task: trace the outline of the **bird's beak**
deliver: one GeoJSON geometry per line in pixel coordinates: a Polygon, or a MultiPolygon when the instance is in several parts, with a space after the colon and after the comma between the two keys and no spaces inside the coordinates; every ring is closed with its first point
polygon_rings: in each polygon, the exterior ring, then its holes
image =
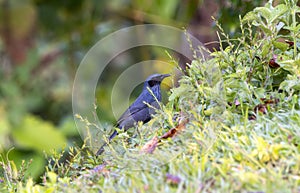
{"type": "Polygon", "coordinates": [[[162,74],[161,76],[161,80],[162,80],[167,77],[172,76],[169,74],[162,74]]]}

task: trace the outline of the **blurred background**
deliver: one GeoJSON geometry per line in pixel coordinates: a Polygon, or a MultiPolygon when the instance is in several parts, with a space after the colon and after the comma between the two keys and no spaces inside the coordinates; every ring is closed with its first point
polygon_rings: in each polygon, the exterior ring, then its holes
{"type": "MultiPolygon", "coordinates": [[[[72,85],[76,70],[84,56],[97,41],[114,31],[127,27],[139,24],[162,24],[185,29],[195,36],[211,50],[218,49],[215,23],[212,19],[212,16],[216,18],[225,30],[232,38],[239,35],[239,15],[243,16],[247,12],[258,6],[264,5],[264,1],[260,0],[169,0],[99,0],[0,0],[0,151],[2,161],[12,160],[18,168],[24,160],[28,161],[32,159],[28,174],[38,180],[47,162],[45,155],[51,153],[52,149],[62,150],[74,145],[80,146],[82,142],[74,123],[71,103],[72,85]]],[[[171,61],[164,50],[146,46],[133,49],[116,57],[105,71],[104,76],[100,77],[101,87],[96,92],[98,107],[97,112],[103,122],[113,124],[115,120],[111,108],[111,89],[118,75],[132,64],[146,60],[154,60],[171,61]]],[[[188,61],[181,61],[180,57],[172,54],[181,67],[188,61]]],[[[159,66],[152,65],[159,72],[171,71],[169,69],[163,69],[159,66]]],[[[132,95],[133,99],[139,93],[138,89],[132,95]]]]}

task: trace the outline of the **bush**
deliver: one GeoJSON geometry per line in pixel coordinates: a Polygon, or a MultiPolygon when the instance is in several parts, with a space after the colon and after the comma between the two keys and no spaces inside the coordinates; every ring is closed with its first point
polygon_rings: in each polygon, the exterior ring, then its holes
{"type": "Polygon", "coordinates": [[[168,103],[150,123],[139,127],[137,138],[132,138],[126,133],[119,134],[106,149],[105,153],[98,158],[94,157],[92,153],[85,149],[70,148],[69,163],[59,163],[60,154],[52,158],[43,181],[45,186],[33,185],[32,179],[16,182],[7,177],[3,179],[7,183],[2,183],[3,188],[16,189],[21,192],[39,191],[58,192],[85,191],[96,192],[100,189],[104,192],[226,192],[299,192],[300,180],[300,151],[299,147],[300,137],[300,39],[299,8],[294,1],[286,1],[286,4],[281,4],[274,7],[268,2],[265,7],[258,7],[241,19],[241,33],[238,39],[229,39],[220,26],[220,51],[211,52],[211,58],[204,60],[195,58],[186,71],[186,75],[181,78],[179,87],[172,89],[168,103]],[[159,137],[172,128],[177,135],[173,137],[159,137]]]}

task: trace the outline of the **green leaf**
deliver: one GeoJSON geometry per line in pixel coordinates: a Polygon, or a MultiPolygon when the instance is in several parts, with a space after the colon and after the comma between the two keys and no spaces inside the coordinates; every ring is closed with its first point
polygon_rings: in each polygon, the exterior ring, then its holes
{"type": "Polygon", "coordinates": [[[299,69],[300,63],[300,59],[296,60],[291,60],[286,57],[283,56],[283,59],[285,60],[279,60],[278,63],[282,68],[288,71],[292,74],[298,76],[300,76],[300,67],[299,69]]]}
{"type": "Polygon", "coordinates": [[[3,104],[2,106],[0,102],[0,146],[4,146],[7,140],[8,135],[10,130],[10,124],[8,119],[6,109],[5,111],[3,104]]]}
{"type": "Polygon", "coordinates": [[[173,89],[172,88],[172,93],[169,97],[169,101],[172,101],[176,98],[182,95],[190,90],[188,87],[189,86],[184,85],[186,86],[181,86],[177,88],[173,89]]]}
{"type": "MultiPolygon", "coordinates": [[[[155,7],[156,8],[158,8],[159,12],[160,15],[166,18],[171,18],[173,15],[178,4],[178,0],[164,0],[166,1],[161,1],[161,4],[155,4],[159,6],[155,7]]],[[[154,10],[152,11],[156,11],[158,10],[154,10]]]]}
{"type": "Polygon", "coordinates": [[[281,4],[277,6],[276,6],[274,10],[272,10],[271,14],[270,23],[274,22],[274,21],[285,13],[288,11],[286,10],[288,10],[286,5],[282,4],[281,4]]]}
{"type": "Polygon", "coordinates": [[[292,32],[297,32],[295,33],[299,32],[300,28],[300,24],[296,25],[295,27],[291,26],[285,26],[284,29],[286,29],[292,32]]]}
{"type": "Polygon", "coordinates": [[[287,80],[283,81],[280,85],[279,89],[286,90],[286,91],[290,91],[290,89],[299,90],[300,90],[300,79],[298,77],[289,75],[287,76],[287,80]]]}
{"type": "Polygon", "coordinates": [[[256,26],[262,30],[268,35],[272,35],[273,33],[271,30],[262,23],[260,23],[256,21],[255,22],[254,20],[253,25],[256,26]]]}
{"type": "Polygon", "coordinates": [[[289,46],[287,43],[280,42],[276,41],[273,42],[274,47],[279,49],[283,52],[287,50],[289,46]]]}
{"type": "Polygon", "coordinates": [[[13,130],[13,137],[17,144],[25,148],[36,149],[34,150],[40,151],[44,151],[49,152],[54,149],[59,149],[63,147],[65,145],[66,141],[65,137],[63,136],[61,132],[50,123],[42,120],[35,116],[31,115],[26,115],[24,118],[23,122],[21,123],[19,128],[13,130]]]}
{"type": "Polygon", "coordinates": [[[270,20],[271,16],[271,10],[269,8],[263,7],[258,7],[254,9],[254,13],[255,12],[265,18],[267,21],[270,20]]]}
{"type": "Polygon", "coordinates": [[[255,20],[259,20],[258,19],[257,13],[256,15],[254,12],[250,12],[248,13],[243,17],[242,22],[243,23],[250,22],[255,20]]]}
{"type": "Polygon", "coordinates": [[[271,46],[270,42],[267,42],[263,45],[261,54],[262,58],[264,58],[269,54],[271,47],[271,46]]]}
{"type": "Polygon", "coordinates": [[[78,129],[77,131],[76,127],[73,117],[66,117],[62,122],[59,127],[60,127],[60,130],[64,136],[71,136],[78,135],[78,129]]]}

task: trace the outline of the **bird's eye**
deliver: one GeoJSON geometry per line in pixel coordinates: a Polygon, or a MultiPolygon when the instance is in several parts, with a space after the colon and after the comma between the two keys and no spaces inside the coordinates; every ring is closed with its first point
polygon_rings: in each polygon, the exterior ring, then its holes
{"type": "Polygon", "coordinates": [[[159,82],[152,80],[150,81],[148,81],[149,86],[152,87],[159,82]]]}

